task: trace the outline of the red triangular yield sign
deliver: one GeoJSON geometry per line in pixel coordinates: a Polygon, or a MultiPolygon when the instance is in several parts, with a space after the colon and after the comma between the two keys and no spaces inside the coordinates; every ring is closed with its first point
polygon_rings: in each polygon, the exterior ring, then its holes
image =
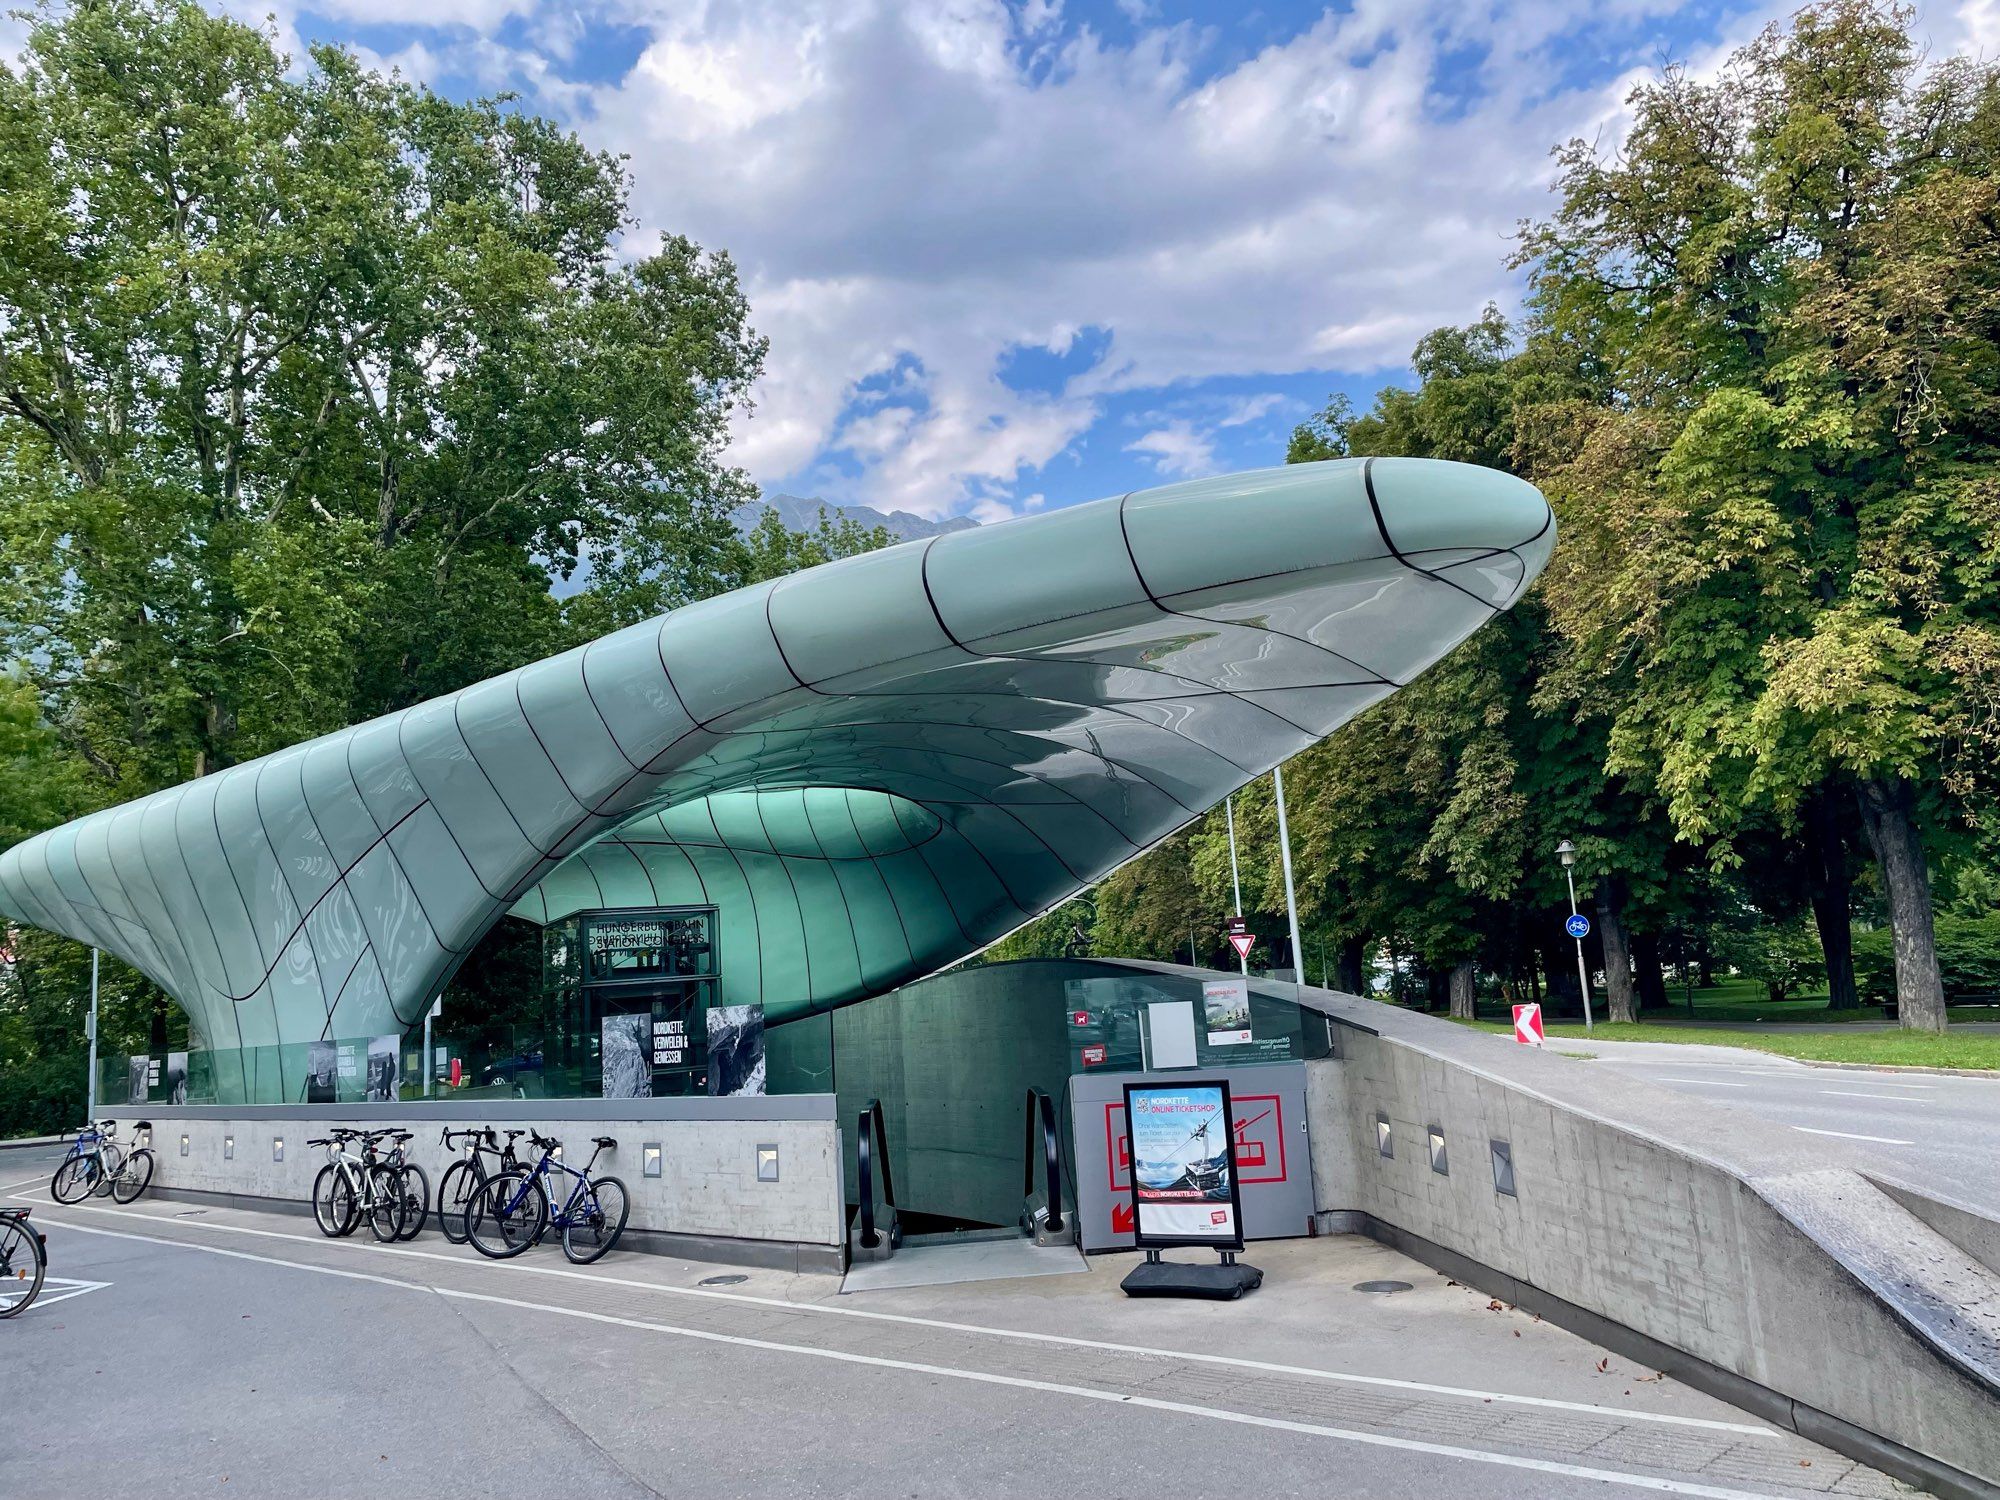
{"type": "Polygon", "coordinates": [[[1229,940],[1240,956],[1246,958],[1256,941],[1255,935],[1248,933],[1229,934],[1229,940]]]}

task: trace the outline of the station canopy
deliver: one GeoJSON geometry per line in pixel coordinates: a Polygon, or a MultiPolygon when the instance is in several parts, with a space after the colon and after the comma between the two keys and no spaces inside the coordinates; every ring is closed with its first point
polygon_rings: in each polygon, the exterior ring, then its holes
{"type": "Polygon", "coordinates": [[[0,853],[0,914],[100,947],[147,973],[186,1008],[211,1048],[379,1034],[414,1024],[475,943],[506,914],[545,924],[582,910],[714,905],[731,990],[760,1000],[772,1022],[878,995],[979,949],[1092,883],[1416,676],[1525,591],[1551,553],[1554,520],[1534,487],[1496,471],[1421,459],[1339,460],[1193,481],[884,549],[713,598],[466,689],[69,823],[0,853]]]}

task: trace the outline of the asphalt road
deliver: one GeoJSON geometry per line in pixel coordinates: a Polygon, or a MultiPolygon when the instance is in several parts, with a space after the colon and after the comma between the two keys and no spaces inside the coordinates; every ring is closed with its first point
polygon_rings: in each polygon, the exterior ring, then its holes
{"type": "Polygon", "coordinates": [[[1868,1069],[1824,1068],[1732,1048],[1646,1043],[1608,1043],[1565,1039],[1560,1047],[1595,1053],[1596,1065],[1615,1067],[1700,1098],[1750,1111],[1787,1129],[1843,1141],[1914,1186],[1927,1187],[2000,1216],[2000,1079],[1868,1069]]]}
{"type": "Polygon", "coordinates": [[[1100,1257],[1077,1275],[839,1295],[834,1279],[748,1269],[727,1289],[700,1284],[734,1268],[623,1254],[580,1272],[546,1249],[497,1265],[427,1234],[406,1248],[319,1239],[306,1219],[143,1199],[129,1209],[48,1206],[38,1187],[48,1163],[0,1153],[0,1201],[32,1201],[49,1234],[51,1274],[94,1285],[0,1326],[8,1389],[0,1495],[485,1497],[537,1487],[598,1496],[1091,1496],[1347,1494],[1382,1500],[1683,1494],[1729,1500],[1831,1493],[1882,1500],[1913,1491],[1460,1286],[1376,1244],[1344,1237],[1254,1246],[1268,1283],[1241,1304],[1134,1303],[1116,1290],[1131,1257],[1100,1257]],[[1354,1283],[1388,1278],[1411,1284],[1390,1296],[1358,1292],[1354,1283]]]}

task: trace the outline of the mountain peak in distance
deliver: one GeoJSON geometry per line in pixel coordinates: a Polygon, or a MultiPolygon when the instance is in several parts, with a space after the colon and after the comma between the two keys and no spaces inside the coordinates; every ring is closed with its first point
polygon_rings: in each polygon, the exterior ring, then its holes
{"type": "Polygon", "coordinates": [[[747,534],[757,526],[766,507],[775,511],[784,527],[795,532],[808,532],[817,528],[822,508],[833,520],[849,519],[866,528],[884,527],[899,541],[927,538],[976,527],[978,523],[964,516],[937,521],[903,511],[884,513],[866,505],[838,505],[816,499],[776,493],[766,495],[759,501],[747,502],[731,511],[730,519],[740,533],[747,534]]]}

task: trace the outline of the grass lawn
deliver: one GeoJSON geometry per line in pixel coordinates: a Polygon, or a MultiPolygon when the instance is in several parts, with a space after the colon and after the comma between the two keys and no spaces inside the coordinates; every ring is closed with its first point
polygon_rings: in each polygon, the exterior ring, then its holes
{"type": "MultiPolygon", "coordinates": [[[[1780,1031],[1758,1033],[1708,1028],[1688,1023],[1665,1025],[1652,1022],[1633,1024],[1600,1023],[1588,1034],[1580,1022],[1546,1022],[1546,1031],[1552,1045],[1561,1042],[1563,1051],[1587,1051],[1587,1039],[1640,1042],[1672,1042],[1735,1047],[1806,1060],[2000,1070],[2000,1035],[1932,1034],[1900,1030],[1860,1031],[1849,1034],[1802,1034],[1780,1031]]],[[[1462,1022],[1487,1031],[1511,1034],[1511,1023],[1495,1021],[1462,1022]]]]}

